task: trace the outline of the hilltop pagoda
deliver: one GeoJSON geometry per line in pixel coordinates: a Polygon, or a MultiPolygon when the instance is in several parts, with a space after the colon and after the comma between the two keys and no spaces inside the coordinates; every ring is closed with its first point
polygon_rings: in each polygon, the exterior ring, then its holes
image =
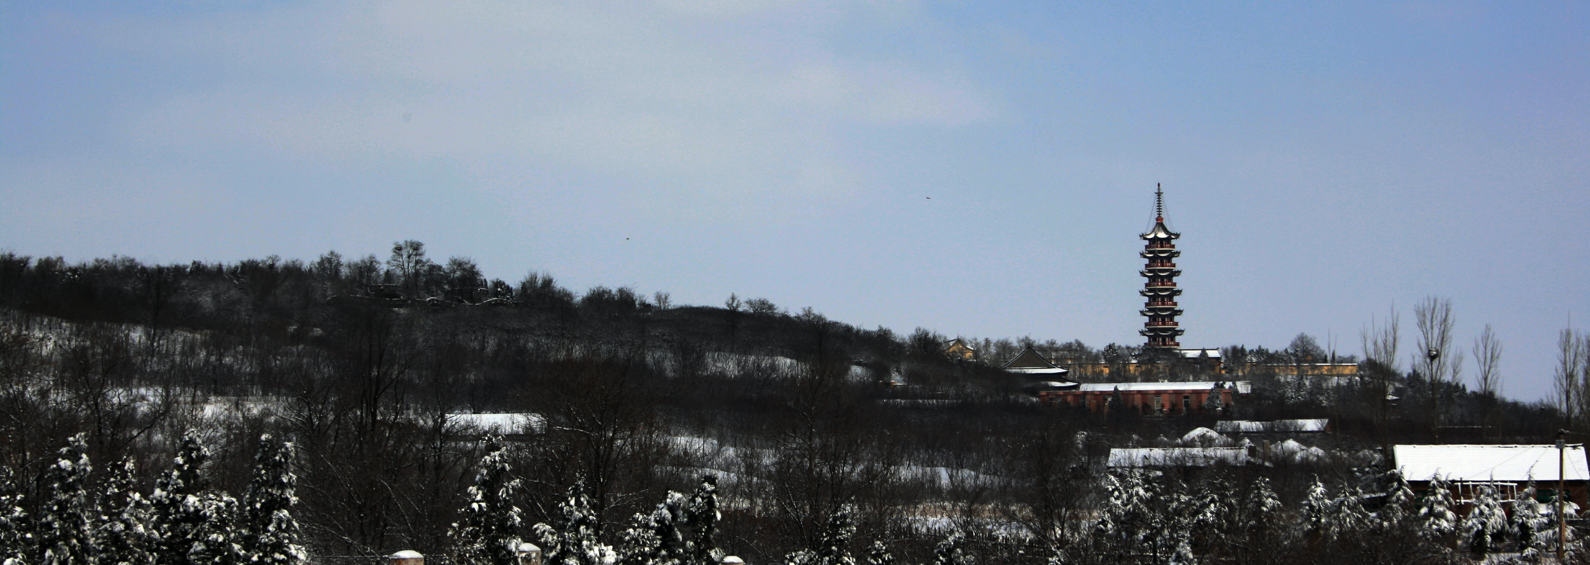
{"type": "Polygon", "coordinates": [[[1181,274],[1173,260],[1181,254],[1175,247],[1173,240],[1179,238],[1180,234],[1169,230],[1164,221],[1162,189],[1156,184],[1155,223],[1149,231],[1139,236],[1147,242],[1140,256],[1148,261],[1140,274],[1148,280],[1140,294],[1146,298],[1145,308],[1139,312],[1148,319],[1139,334],[1147,338],[1146,349],[1173,350],[1179,348],[1181,343],[1176,339],[1186,331],[1179,327],[1176,319],[1182,312],[1176,300],[1182,291],[1176,287],[1175,278],[1181,274]]]}

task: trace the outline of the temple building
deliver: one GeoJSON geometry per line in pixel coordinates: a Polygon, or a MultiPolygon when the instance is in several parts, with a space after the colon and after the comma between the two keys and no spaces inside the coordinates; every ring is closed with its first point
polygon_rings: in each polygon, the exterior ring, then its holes
{"type": "Polygon", "coordinates": [[[1155,349],[1178,349],[1181,343],[1176,339],[1186,331],[1179,327],[1176,319],[1182,312],[1176,301],[1182,290],[1176,287],[1175,278],[1181,274],[1173,260],[1181,254],[1175,247],[1173,240],[1179,238],[1180,234],[1169,230],[1164,219],[1162,189],[1156,184],[1155,213],[1155,223],[1149,231],[1139,236],[1146,241],[1144,250],[1139,255],[1148,262],[1140,274],[1147,279],[1144,289],[1139,292],[1146,300],[1145,308],[1139,312],[1148,319],[1140,334],[1148,339],[1145,347],[1155,349]]]}

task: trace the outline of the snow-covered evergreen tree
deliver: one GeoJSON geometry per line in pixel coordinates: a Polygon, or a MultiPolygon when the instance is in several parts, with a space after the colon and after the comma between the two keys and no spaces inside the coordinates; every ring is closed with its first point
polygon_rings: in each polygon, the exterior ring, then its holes
{"type": "Polygon", "coordinates": [[[855,561],[846,548],[854,534],[855,530],[849,509],[841,507],[830,515],[816,548],[803,550],[791,553],[786,556],[786,565],[855,565],[855,561]]]}
{"type": "Polygon", "coordinates": [[[226,493],[207,491],[188,499],[184,504],[192,504],[192,508],[185,510],[193,515],[198,526],[194,533],[187,555],[187,562],[192,565],[234,565],[246,562],[241,545],[240,526],[241,506],[235,498],[226,493]]]}
{"type": "Polygon", "coordinates": [[[1184,485],[1175,484],[1165,489],[1159,497],[1159,505],[1148,507],[1149,526],[1143,539],[1155,563],[1187,563],[1192,554],[1193,529],[1201,526],[1194,523],[1199,503],[1195,493],[1186,493],[1184,485]]]}
{"type": "MultiPolygon", "coordinates": [[[[1537,505],[1542,517],[1538,527],[1534,530],[1535,534],[1534,546],[1540,549],[1537,554],[1542,555],[1553,554],[1558,544],[1559,526],[1556,499],[1537,505]]],[[[1567,535],[1566,545],[1567,551],[1570,555],[1583,551],[1582,541],[1577,537],[1574,527],[1567,527],[1566,531],[1567,535]]],[[[1578,505],[1568,500],[1564,502],[1565,515],[1570,519],[1578,513],[1578,505]]]]}
{"type": "Polygon", "coordinates": [[[1286,531],[1286,526],[1279,520],[1284,506],[1266,477],[1256,477],[1246,488],[1238,490],[1234,496],[1233,517],[1230,522],[1230,536],[1216,540],[1211,545],[1224,551],[1226,555],[1239,555],[1238,562],[1250,562],[1270,553],[1271,545],[1279,541],[1279,533],[1286,531]]]}
{"type": "Polygon", "coordinates": [[[1315,540],[1327,539],[1335,529],[1333,522],[1332,501],[1324,484],[1316,476],[1309,488],[1302,504],[1301,520],[1300,529],[1303,534],[1315,540]]]}
{"type": "Polygon", "coordinates": [[[584,490],[583,479],[571,486],[564,501],[559,504],[560,518],[557,526],[541,523],[534,527],[544,552],[544,565],[606,565],[616,562],[617,556],[612,548],[600,542],[597,518],[591,508],[589,499],[584,490]]]}
{"type": "Polygon", "coordinates": [[[1107,401],[1106,408],[1107,414],[1113,416],[1121,416],[1125,415],[1127,409],[1124,398],[1118,386],[1113,389],[1113,390],[1107,401]]]}
{"type": "Polygon", "coordinates": [[[963,548],[965,540],[963,535],[959,532],[954,532],[936,546],[934,552],[934,565],[970,565],[974,562],[971,556],[965,554],[963,548]]]}
{"type": "Polygon", "coordinates": [[[1421,502],[1418,518],[1421,524],[1424,535],[1436,539],[1443,539],[1452,535],[1455,531],[1457,524],[1457,517],[1452,509],[1455,503],[1448,488],[1448,484],[1443,478],[1436,476],[1429,482],[1429,492],[1421,502]]]}
{"type": "Polygon", "coordinates": [[[1333,515],[1329,521],[1329,536],[1335,539],[1339,539],[1356,534],[1369,524],[1371,517],[1363,505],[1364,494],[1356,487],[1344,488],[1342,496],[1332,502],[1331,509],[1333,515]]]}
{"type": "Polygon", "coordinates": [[[1230,533],[1235,527],[1236,512],[1231,503],[1235,496],[1228,483],[1217,477],[1201,484],[1197,490],[1187,499],[1187,508],[1175,516],[1180,523],[1176,527],[1192,534],[1194,538],[1200,539],[1207,545],[1217,544],[1219,538],[1230,533]]]}
{"type": "Polygon", "coordinates": [[[102,512],[96,527],[96,538],[100,553],[99,565],[151,565],[154,561],[153,548],[155,539],[147,524],[151,518],[151,510],[148,502],[135,488],[136,469],[133,459],[125,459],[106,484],[101,498],[102,512]]]}
{"type": "Polygon", "coordinates": [[[1240,506],[1242,510],[1240,515],[1245,525],[1270,522],[1284,506],[1273,489],[1267,477],[1256,477],[1244,493],[1240,506]]]}
{"type": "Polygon", "coordinates": [[[23,496],[21,492],[21,486],[10,467],[0,465],[0,565],[19,565],[26,562],[35,547],[30,517],[23,508],[23,496]]]}
{"type": "Polygon", "coordinates": [[[624,542],[620,551],[620,563],[627,565],[682,565],[694,556],[679,527],[686,519],[686,499],[681,493],[670,491],[654,511],[648,514],[636,514],[632,525],[622,536],[624,542]]]}
{"type": "Polygon", "coordinates": [[[691,497],[687,509],[687,520],[691,530],[691,552],[697,565],[710,565],[715,564],[724,557],[724,552],[718,547],[716,542],[718,523],[721,518],[716,490],[717,486],[717,477],[713,475],[706,475],[691,497]]]}
{"type": "Polygon", "coordinates": [[[1520,490],[1512,503],[1511,525],[1517,550],[1525,559],[1532,559],[1540,554],[1541,548],[1538,533],[1549,525],[1549,517],[1537,500],[1537,492],[1532,481],[1520,490]]]}
{"type": "Polygon", "coordinates": [[[1218,415],[1220,411],[1225,407],[1222,400],[1224,387],[1224,383],[1216,382],[1202,407],[1203,411],[1208,415],[1218,415]]]}
{"type": "Polygon", "coordinates": [[[630,526],[620,535],[620,544],[617,549],[619,565],[648,565],[653,561],[660,545],[651,523],[652,515],[645,513],[638,513],[633,516],[630,526]]]}
{"type": "Polygon", "coordinates": [[[521,510],[512,503],[522,482],[512,477],[506,450],[493,442],[493,450],[482,459],[473,484],[467,491],[469,501],[461,511],[462,521],[453,524],[451,536],[458,544],[458,559],[466,565],[515,565],[517,557],[517,551],[522,541],[519,532],[522,523],[521,510]]]}
{"type": "Polygon", "coordinates": [[[1120,552],[1135,553],[1145,541],[1158,517],[1151,505],[1157,494],[1157,484],[1143,480],[1139,471],[1127,471],[1106,475],[1105,486],[1108,496],[1101,518],[1095,525],[1095,537],[1107,546],[1120,552]]]}
{"type": "Polygon", "coordinates": [[[894,565],[895,560],[885,544],[880,540],[875,540],[869,550],[867,558],[867,565],[894,565]]]}
{"type": "Polygon", "coordinates": [[[1507,524],[1507,518],[1495,490],[1489,486],[1481,486],[1476,493],[1473,508],[1463,520],[1459,528],[1460,538],[1466,542],[1473,553],[1482,556],[1495,550],[1496,543],[1507,524]]]}
{"type": "Polygon", "coordinates": [[[57,461],[46,469],[43,477],[47,495],[37,517],[35,536],[38,546],[39,562],[44,565],[61,565],[94,564],[99,554],[94,537],[94,527],[98,512],[87,488],[92,468],[86,450],[85,434],[78,434],[69,438],[67,446],[61,449],[57,461]]]}
{"type": "Polygon", "coordinates": [[[1387,472],[1384,478],[1387,488],[1381,508],[1375,515],[1375,522],[1381,527],[1387,529],[1395,529],[1412,517],[1415,511],[1416,498],[1406,480],[1398,470],[1392,470],[1387,472]]]}
{"type": "Polygon", "coordinates": [[[290,510],[298,502],[295,495],[296,477],[292,469],[293,445],[265,433],[260,437],[253,473],[242,506],[240,547],[246,561],[260,565],[295,565],[306,560],[307,554],[298,541],[299,528],[290,510]]]}
{"type": "Polygon", "coordinates": [[[211,523],[228,518],[217,510],[226,503],[213,496],[203,496],[209,485],[203,468],[210,456],[208,449],[202,444],[196,431],[190,429],[185,433],[171,468],[157,479],[150,500],[153,520],[149,527],[155,538],[155,560],[158,565],[190,565],[190,554],[198,550],[197,558],[205,559],[219,548],[209,537],[221,529],[222,524],[211,523]]]}

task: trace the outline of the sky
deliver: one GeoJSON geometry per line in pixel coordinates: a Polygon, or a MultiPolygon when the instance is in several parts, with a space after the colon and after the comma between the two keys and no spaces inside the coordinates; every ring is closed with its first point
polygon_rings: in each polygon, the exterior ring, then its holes
{"type": "Polygon", "coordinates": [[[1414,350],[1412,307],[1427,296],[1451,299],[1463,349],[1490,323],[1503,343],[1503,394],[1530,401],[1549,397],[1559,331],[1590,327],[1590,2],[997,2],[659,0],[651,2],[136,2],[0,3],[0,250],[79,261],[119,254],[150,262],[228,261],[272,255],[310,260],[328,251],[385,258],[395,240],[420,239],[433,259],[471,256],[490,277],[516,282],[530,271],[547,271],[576,293],[598,285],[670,292],[675,303],[720,305],[732,292],[868,328],[931,329],[950,336],[1141,344],[1141,234],[1152,224],[1154,186],[1164,186],[1168,223],[1179,232],[1184,347],[1283,346],[1305,332],[1342,354],[1361,354],[1360,330],[1401,311],[1404,357],[1414,350]]]}

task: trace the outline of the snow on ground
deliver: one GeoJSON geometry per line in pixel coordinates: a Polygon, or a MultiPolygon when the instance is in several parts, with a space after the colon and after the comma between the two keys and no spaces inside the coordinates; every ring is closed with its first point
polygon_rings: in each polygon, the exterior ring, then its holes
{"type": "Polygon", "coordinates": [[[503,435],[528,433],[541,433],[545,431],[546,420],[542,415],[531,413],[485,413],[479,414],[461,413],[447,414],[448,423],[483,433],[503,435]]]}

